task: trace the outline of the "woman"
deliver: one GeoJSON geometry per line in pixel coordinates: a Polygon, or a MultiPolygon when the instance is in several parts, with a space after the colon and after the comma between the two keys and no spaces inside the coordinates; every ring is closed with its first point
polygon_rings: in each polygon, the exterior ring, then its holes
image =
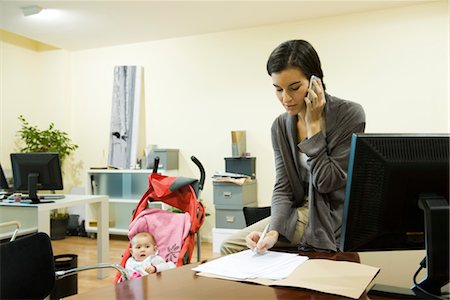
{"type": "Polygon", "coordinates": [[[262,253],[275,246],[292,246],[304,251],[337,251],[340,237],[348,159],[352,133],[363,132],[365,127],[365,114],[361,105],[326,94],[320,60],[312,45],[303,40],[290,40],[279,45],[271,54],[267,63],[267,70],[272,79],[278,100],[287,111],[275,119],[271,128],[272,142],[275,157],[276,177],[271,206],[271,216],[232,235],[222,244],[221,254],[229,254],[249,248],[262,253]],[[259,241],[262,229],[270,222],[269,232],[259,241]],[[311,75],[318,77],[310,83],[311,75]]]}

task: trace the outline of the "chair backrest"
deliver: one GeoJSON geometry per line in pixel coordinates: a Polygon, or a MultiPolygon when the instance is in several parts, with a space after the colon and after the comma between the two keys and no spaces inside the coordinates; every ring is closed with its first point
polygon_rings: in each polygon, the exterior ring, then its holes
{"type": "Polygon", "coordinates": [[[55,269],[53,253],[49,236],[44,233],[37,233],[31,235],[18,238],[14,241],[4,243],[0,245],[0,299],[43,299],[49,295],[55,284],[55,269]]]}
{"type": "Polygon", "coordinates": [[[265,206],[267,207],[243,207],[243,212],[246,224],[246,226],[249,226],[265,218],[270,216],[270,206],[265,206]]]}

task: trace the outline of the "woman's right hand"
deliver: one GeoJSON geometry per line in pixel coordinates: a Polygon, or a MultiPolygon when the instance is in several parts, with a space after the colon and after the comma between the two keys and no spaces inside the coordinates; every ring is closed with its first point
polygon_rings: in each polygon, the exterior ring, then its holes
{"type": "Polygon", "coordinates": [[[253,231],[246,236],[246,244],[248,248],[261,254],[262,253],[266,252],[266,251],[274,246],[278,239],[278,232],[274,230],[270,230],[265,236],[264,239],[259,242],[260,237],[262,233],[257,231],[253,231]]]}

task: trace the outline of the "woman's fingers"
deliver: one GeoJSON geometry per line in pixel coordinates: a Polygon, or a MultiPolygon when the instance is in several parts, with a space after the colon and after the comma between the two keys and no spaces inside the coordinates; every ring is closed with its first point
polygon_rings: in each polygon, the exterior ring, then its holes
{"type": "Polygon", "coordinates": [[[258,241],[261,234],[262,233],[254,231],[250,233],[246,236],[246,243],[247,247],[253,250],[255,249],[258,241]]]}

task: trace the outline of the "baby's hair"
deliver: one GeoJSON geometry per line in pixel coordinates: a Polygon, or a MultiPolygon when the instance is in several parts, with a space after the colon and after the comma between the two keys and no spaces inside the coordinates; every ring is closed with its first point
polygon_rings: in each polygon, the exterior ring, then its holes
{"type": "Polygon", "coordinates": [[[140,237],[149,237],[152,242],[152,243],[156,245],[156,242],[153,235],[151,233],[147,232],[140,232],[136,234],[131,238],[130,242],[132,246],[136,243],[136,239],[140,237]]]}

